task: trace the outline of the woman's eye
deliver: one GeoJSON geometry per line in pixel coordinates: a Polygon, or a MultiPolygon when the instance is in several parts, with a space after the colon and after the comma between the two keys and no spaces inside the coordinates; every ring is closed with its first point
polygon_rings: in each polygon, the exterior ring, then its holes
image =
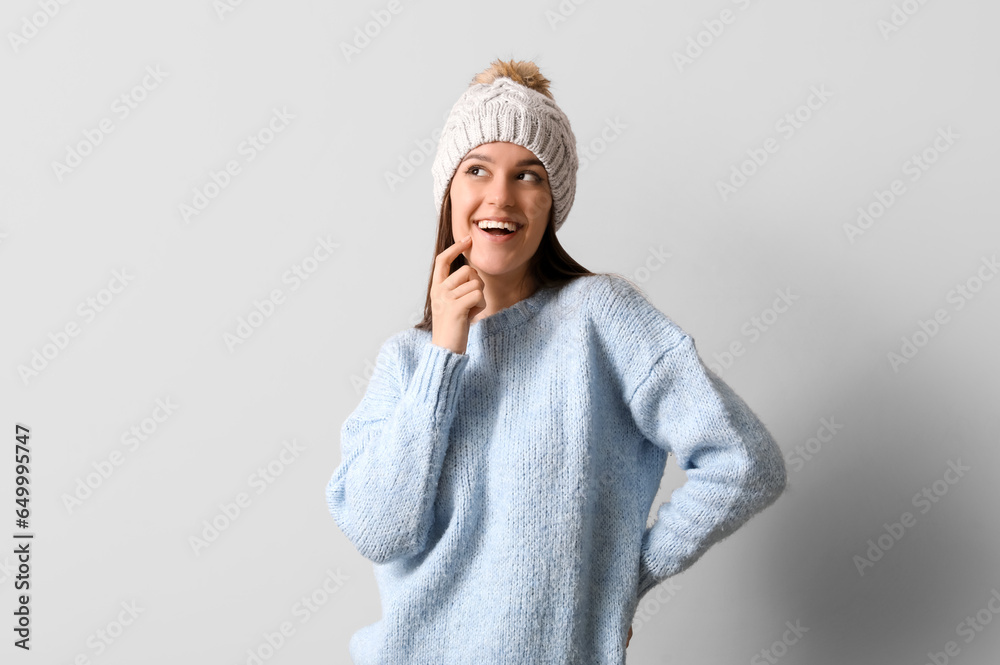
{"type": "MultiPolygon", "coordinates": [[[[543,178],[535,172],[531,171],[527,171],[522,173],[517,177],[521,178],[527,176],[526,180],[537,182],[542,182],[543,178]]],[[[470,166],[465,172],[471,175],[476,176],[480,175],[479,171],[486,171],[482,166],[470,166]]]]}

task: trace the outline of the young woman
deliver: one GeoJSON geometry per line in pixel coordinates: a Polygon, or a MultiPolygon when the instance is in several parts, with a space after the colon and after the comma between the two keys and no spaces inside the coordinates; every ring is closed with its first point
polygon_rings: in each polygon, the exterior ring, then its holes
{"type": "Polygon", "coordinates": [[[691,566],[705,551],[773,502],[785,488],[786,471],[780,450],[753,411],[701,361],[692,338],[647,300],[635,285],[614,273],[591,274],[564,251],[555,236],[573,204],[578,163],[571,126],[548,90],[548,82],[531,62],[495,62],[476,78],[450,111],[432,168],[439,223],[423,322],[384,341],[365,395],[341,429],[342,460],[327,486],[327,503],[339,527],[362,555],[373,561],[384,617],[353,634],[348,648],[355,665],[502,663],[623,664],[638,601],[659,583],[691,566]],[[670,451],[688,478],[659,508],[652,528],[646,524],[670,451]]]}

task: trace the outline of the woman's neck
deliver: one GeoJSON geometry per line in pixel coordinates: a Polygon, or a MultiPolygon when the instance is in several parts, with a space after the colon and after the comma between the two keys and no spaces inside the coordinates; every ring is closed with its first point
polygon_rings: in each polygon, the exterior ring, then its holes
{"type": "Polygon", "coordinates": [[[484,278],[484,294],[487,304],[485,309],[474,317],[472,323],[476,322],[509,307],[534,294],[538,287],[534,280],[529,277],[517,280],[514,284],[498,282],[494,279],[484,278]]]}

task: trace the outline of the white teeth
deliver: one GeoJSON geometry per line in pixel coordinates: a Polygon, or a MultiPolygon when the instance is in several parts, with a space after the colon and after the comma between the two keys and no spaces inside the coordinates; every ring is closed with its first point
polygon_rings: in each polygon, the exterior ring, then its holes
{"type": "Polygon", "coordinates": [[[501,222],[493,220],[482,220],[477,223],[481,229],[496,228],[501,228],[513,231],[517,231],[517,225],[509,222],[501,222]]]}

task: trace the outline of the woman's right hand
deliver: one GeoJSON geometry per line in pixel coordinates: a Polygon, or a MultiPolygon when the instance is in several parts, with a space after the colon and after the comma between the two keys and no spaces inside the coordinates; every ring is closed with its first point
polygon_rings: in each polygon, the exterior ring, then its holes
{"type": "Polygon", "coordinates": [[[466,238],[453,244],[438,255],[435,260],[434,274],[430,291],[432,315],[432,343],[451,349],[454,353],[464,354],[467,347],[469,329],[472,319],[486,308],[483,282],[476,271],[468,263],[449,275],[452,262],[471,245],[471,235],[466,238]]]}

